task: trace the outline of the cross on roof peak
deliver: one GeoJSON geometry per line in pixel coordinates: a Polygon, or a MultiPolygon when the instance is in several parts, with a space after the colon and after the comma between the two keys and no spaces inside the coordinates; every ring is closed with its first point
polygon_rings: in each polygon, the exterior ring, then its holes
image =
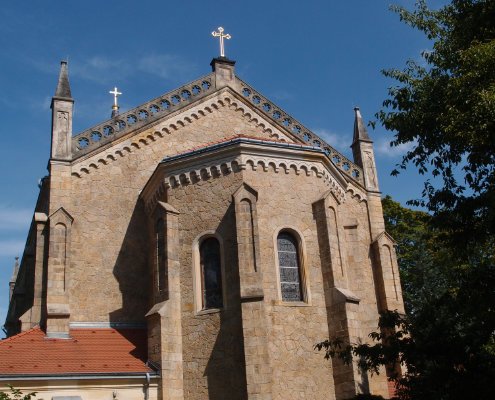
{"type": "Polygon", "coordinates": [[[223,27],[219,27],[218,26],[217,31],[213,31],[212,34],[213,37],[219,37],[220,47],[220,55],[221,57],[225,57],[224,43],[224,39],[231,39],[231,35],[229,34],[224,34],[224,29],[223,27]]]}

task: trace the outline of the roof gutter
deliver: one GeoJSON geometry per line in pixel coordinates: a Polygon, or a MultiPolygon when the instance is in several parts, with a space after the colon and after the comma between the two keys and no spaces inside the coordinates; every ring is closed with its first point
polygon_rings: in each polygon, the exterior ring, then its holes
{"type": "Polygon", "coordinates": [[[152,379],[159,378],[160,376],[159,372],[147,372],[145,373],[136,373],[126,374],[122,373],[108,374],[62,374],[52,375],[48,374],[44,375],[19,374],[5,375],[0,375],[0,381],[13,381],[32,380],[36,381],[47,380],[80,380],[103,379],[138,379],[142,380],[144,378],[148,382],[152,379]]]}

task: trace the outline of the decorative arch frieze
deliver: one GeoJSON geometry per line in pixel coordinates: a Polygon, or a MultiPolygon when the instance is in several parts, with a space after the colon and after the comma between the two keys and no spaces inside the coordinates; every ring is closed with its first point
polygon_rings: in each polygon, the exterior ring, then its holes
{"type": "Polygon", "coordinates": [[[260,142],[256,140],[238,138],[227,142],[220,143],[221,148],[216,150],[214,144],[209,148],[213,153],[208,158],[205,154],[208,150],[203,149],[196,154],[202,154],[198,160],[195,156],[196,152],[192,152],[170,158],[160,165],[162,172],[154,174],[145,188],[143,196],[147,210],[151,209],[161,197],[164,191],[195,184],[200,181],[206,181],[210,179],[248,170],[253,171],[272,172],[276,174],[293,174],[321,179],[338,201],[342,203],[346,200],[347,182],[332,166],[321,152],[309,155],[304,149],[296,148],[297,153],[285,153],[289,147],[280,149],[275,142],[260,142]],[[220,151],[223,156],[219,156],[215,151],[220,151]]]}
{"type": "MultiPolygon", "coordinates": [[[[124,144],[112,146],[99,155],[97,160],[86,161],[73,167],[72,176],[80,178],[88,174],[91,168],[96,169],[101,165],[107,165],[112,161],[138,150],[181,129],[186,126],[224,107],[228,107],[241,114],[242,118],[253,124],[271,139],[283,142],[292,142],[288,135],[283,133],[284,128],[297,137],[303,135],[301,140],[307,142],[305,134],[301,131],[302,127],[293,118],[285,117],[284,121],[288,120],[291,124],[287,125],[275,119],[274,124],[263,119],[249,108],[228,89],[224,89],[214,98],[208,99],[203,104],[184,112],[180,118],[158,124],[159,128],[151,132],[147,131],[143,134],[138,134],[128,139],[124,144]],[[276,125],[280,125],[280,130],[276,125]]],[[[315,135],[311,134],[310,144],[317,148],[321,148],[336,167],[348,177],[363,185],[363,171],[330,146],[323,142],[315,135]]],[[[298,175],[302,170],[296,166],[288,166],[288,169],[293,168],[298,175]]],[[[262,113],[266,114],[266,110],[260,109],[262,113]]],[[[307,174],[303,166],[302,171],[307,174]]],[[[266,169],[266,163],[262,168],[266,169]]]]}
{"type": "Polygon", "coordinates": [[[160,124],[160,128],[151,133],[148,131],[143,135],[138,135],[119,145],[112,146],[101,154],[99,154],[97,159],[92,158],[83,163],[74,165],[72,172],[72,176],[80,178],[89,173],[91,168],[96,169],[101,165],[107,165],[116,160],[142,148],[177,131],[188,125],[193,123],[213,112],[219,110],[223,107],[230,107],[237,111],[241,111],[244,119],[251,123],[255,123],[257,128],[268,135],[269,138],[277,140],[290,142],[291,140],[273,127],[251,116],[229,93],[225,91],[218,97],[204,104],[199,110],[195,109],[189,113],[186,112],[182,117],[171,122],[160,124]]]}

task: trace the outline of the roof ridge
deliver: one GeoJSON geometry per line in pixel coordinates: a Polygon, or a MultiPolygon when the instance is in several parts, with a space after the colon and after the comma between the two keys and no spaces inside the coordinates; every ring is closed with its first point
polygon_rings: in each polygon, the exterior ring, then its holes
{"type": "Polygon", "coordinates": [[[35,331],[41,331],[41,329],[39,325],[37,325],[23,332],[21,332],[13,336],[0,340],[0,346],[5,343],[13,341],[35,331]]]}

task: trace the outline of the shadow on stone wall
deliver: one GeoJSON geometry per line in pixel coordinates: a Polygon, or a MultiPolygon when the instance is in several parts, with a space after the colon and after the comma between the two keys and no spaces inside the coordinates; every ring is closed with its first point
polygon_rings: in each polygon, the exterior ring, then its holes
{"type": "MultiPolygon", "coordinates": [[[[329,338],[335,338],[339,337],[345,340],[349,335],[347,324],[348,317],[345,302],[336,303],[335,298],[333,298],[332,290],[336,287],[334,279],[334,273],[338,273],[333,269],[331,255],[330,241],[325,210],[325,204],[323,200],[313,205],[313,214],[315,222],[318,241],[318,247],[320,250],[320,258],[323,283],[325,304],[327,313],[328,331],[329,338]]],[[[339,357],[334,357],[329,361],[324,362],[331,362],[335,389],[335,396],[336,400],[340,400],[349,399],[356,391],[355,385],[359,386],[359,391],[363,393],[369,393],[369,382],[367,373],[364,371],[358,371],[361,377],[361,381],[355,382],[353,367],[345,364],[339,357]]]]}
{"type": "Polygon", "coordinates": [[[220,328],[212,351],[205,370],[208,383],[209,400],[247,400],[247,389],[244,350],[241,312],[239,275],[237,257],[236,231],[234,207],[232,203],[224,215],[218,226],[217,231],[224,241],[224,264],[225,270],[223,286],[226,296],[225,308],[220,313],[220,328]]]}
{"type": "Polygon", "coordinates": [[[109,319],[112,323],[120,322],[145,323],[145,315],[148,310],[148,295],[150,287],[151,278],[147,266],[148,235],[146,219],[143,204],[138,200],[132,213],[121,247],[120,251],[113,269],[113,273],[119,284],[120,293],[122,297],[122,308],[110,312],[109,319]]]}

